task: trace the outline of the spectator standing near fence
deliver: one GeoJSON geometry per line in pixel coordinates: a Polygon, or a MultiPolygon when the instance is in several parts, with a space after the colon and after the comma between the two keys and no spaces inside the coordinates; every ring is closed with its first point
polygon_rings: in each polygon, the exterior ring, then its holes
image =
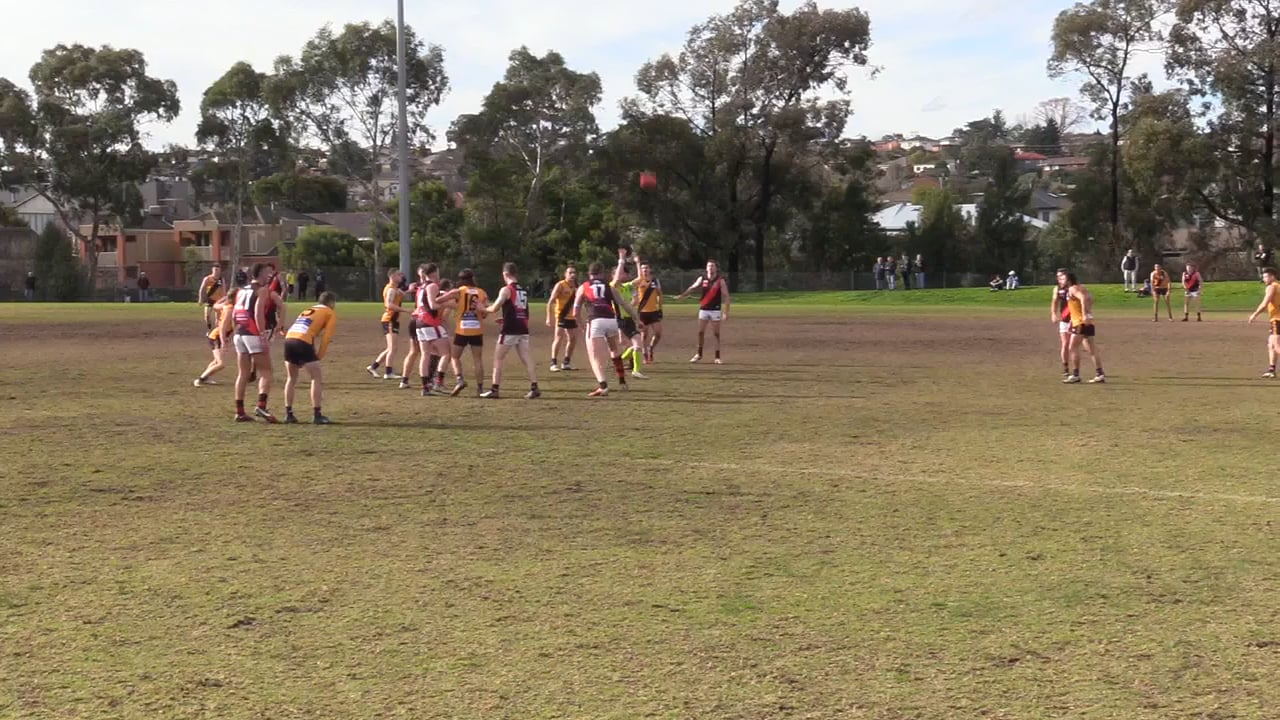
{"type": "Polygon", "coordinates": [[[922,255],[918,253],[913,263],[915,274],[915,285],[916,289],[923,289],[926,287],[925,280],[925,267],[922,255]]]}
{"type": "Polygon", "coordinates": [[[315,295],[318,302],[319,297],[326,289],[326,283],[323,271],[317,271],[315,279],[315,295]]]}
{"type": "Polygon", "coordinates": [[[310,280],[309,274],[304,269],[297,274],[297,298],[300,300],[306,298],[308,287],[310,280]]]}
{"type": "Polygon", "coordinates": [[[885,285],[885,280],[884,276],[885,268],[884,257],[877,257],[874,265],[873,266],[873,272],[875,279],[876,290],[883,290],[885,285]]]}
{"type": "Polygon", "coordinates": [[[1265,269],[1271,266],[1273,257],[1273,252],[1260,242],[1254,255],[1254,259],[1260,278],[1262,278],[1265,269]]]}
{"type": "Polygon", "coordinates": [[[910,279],[913,272],[913,267],[910,259],[908,255],[903,253],[899,261],[899,271],[901,275],[903,290],[910,289],[910,279]]]}
{"type": "Polygon", "coordinates": [[[896,290],[896,277],[898,268],[896,259],[890,256],[886,258],[885,273],[889,290],[896,290]]]}
{"type": "Polygon", "coordinates": [[[34,272],[29,272],[24,280],[24,297],[26,301],[34,301],[37,285],[37,281],[34,272]]]}
{"type": "Polygon", "coordinates": [[[1135,253],[1131,248],[1122,259],[1121,268],[1124,280],[1124,292],[1130,292],[1131,291],[1136,292],[1138,288],[1137,272],[1138,266],[1138,259],[1135,253]]]}
{"type": "Polygon", "coordinates": [[[150,280],[145,272],[140,272],[137,282],[140,302],[146,302],[150,300],[150,280]]]}

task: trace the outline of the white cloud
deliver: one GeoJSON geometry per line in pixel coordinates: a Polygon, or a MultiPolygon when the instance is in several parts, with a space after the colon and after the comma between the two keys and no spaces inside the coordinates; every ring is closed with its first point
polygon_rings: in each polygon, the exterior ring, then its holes
{"type": "MultiPolygon", "coordinates": [[[[981,0],[863,0],[859,5],[871,15],[873,40],[871,60],[883,70],[875,80],[856,72],[851,83],[855,113],[848,131],[872,136],[911,129],[937,135],[1001,106],[1011,118],[1026,112],[1043,98],[1074,93],[1077,82],[1051,82],[1044,73],[1051,19],[1064,4],[1058,0],[1036,0],[1019,4],[981,0]]],[[[6,10],[6,26],[25,29],[0,43],[0,75],[23,81],[42,49],[60,43],[108,44],[144,50],[154,74],[176,80],[182,92],[184,114],[173,126],[152,128],[152,143],[191,142],[202,90],[234,62],[244,59],[265,70],[277,55],[295,53],[320,25],[394,17],[394,0],[223,0],[215,6],[141,0],[104,10],[96,0],[50,0],[42,4],[20,3],[6,10]]],[[[505,68],[508,52],[523,44],[538,53],[558,49],[575,69],[598,71],[606,88],[600,114],[602,126],[614,123],[618,101],[632,92],[634,71],[646,60],[679,48],[689,27],[712,14],[732,9],[732,0],[649,0],[645,2],[574,0],[473,0],[467,3],[430,3],[408,0],[406,20],[426,39],[443,45],[453,90],[430,119],[439,136],[458,114],[472,111],[505,68]]],[[[845,6],[823,0],[822,6],[845,6]]]]}

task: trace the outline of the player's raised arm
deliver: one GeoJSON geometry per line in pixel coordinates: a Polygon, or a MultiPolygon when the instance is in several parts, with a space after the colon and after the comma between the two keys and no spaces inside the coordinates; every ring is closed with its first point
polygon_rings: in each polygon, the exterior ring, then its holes
{"type": "Polygon", "coordinates": [[[614,270],[611,281],[611,285],[616,285],[621,282],[626,266],[626,257],[627,251],[623,248],[618,248],[618,261],[614,270]]]}

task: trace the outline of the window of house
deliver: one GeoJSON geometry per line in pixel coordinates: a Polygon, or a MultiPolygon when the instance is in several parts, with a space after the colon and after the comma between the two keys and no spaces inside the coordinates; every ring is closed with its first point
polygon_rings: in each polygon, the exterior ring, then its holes
{"type": "Polygon", "coordinates": [[[210,247],[212,239],[212,231],[190,231],[188,232],[183,232],[181,236],[181,243],[182,247],[210,247]]]}
{"type": "Polygon", "coordinates": [[[117,236],[98,236],[98,246],[99,252],[117,252],[118,239],[117,236]]]}
{"type": "Polygon", "coordinates": [[[231,231],[227,230],[221,230],[219,237],[220,237],[219,242],[221,246],[225,247],[230,246],[231,242],[231,231]]]}

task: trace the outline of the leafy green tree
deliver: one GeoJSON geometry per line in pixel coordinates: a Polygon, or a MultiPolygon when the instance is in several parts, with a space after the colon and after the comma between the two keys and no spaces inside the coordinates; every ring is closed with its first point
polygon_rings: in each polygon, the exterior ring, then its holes
{"type": "Polygon", "coordinates": [[[1140,54],[1151,50],[1163,37],[1156,20],[1167,12],[1169,0],[1090,0],[1078,3],[1057,15],[1052,32],[1053,51],[1047,65],[1050,76],[1056,78],[1068,75],[1082,75],[1085,79],[1080,92],[1092,104],[1094,118],[1108,122],[1110,130],[1109,174],[1110,188],[1110,250],[1118,254],[1120,250],[1120,156],[1121,122],[1126,96],[1132,82],[1134,61],[1140,54]]]}
{"type": "Polygon", "coordinates": [[[270,157],[270,148],[281,140],[273,121],[267,94],[268,77],[245,62],[238,62],[205,90],[200,109],[201,117],[196,135],[198,143],[217,152],[221,162],[234,168],[234,196],[236,211],[235,239],[237,243],[242,236],[243,215],[250,182],[259,176],[255,171],[255,159],[270,157]]]}
{"type": "Polygon", "coordinates": [[[250,196],[254,204],[264,206],[277,203],[302,213],[324,213],[345,211],[347,204],[347,186],[339,177],[285,172],[258,179],[252,185],[250,196]]]}
{"type": "Polygon", "coordinates": [[[1170,159],[1187,171],[1182,173],[1198,204],[1219,218],[1275,242],[1280,235],[1276,221],[1277,132],[1280,119],[1280,4],[1267,0],[1183,0],[1177,4],[1176,23],[1170,34],[1168,68],[1188,87],[1191,97],[1205,100],[1205,135],[1200,138],[1195,126],[1184,121],[1185,111],[1168,118],[1150,117],[1144,125],[1142,143],[1184,153],[1170,159]]]}
{"type": "Polygon", "coordinates": [[[730,280],[734,281],[741,252],[753,246],[755,273],[763,276],[768,235],[779,226],[775,203],[779,196],[778,179],[784,157],[801,157],[800,147],[821,141],[834,141],[840,136],[850,112],[847,88],[847,71],[850,66],[866,66],[870,38],[869,17],[859,9],[822,10],[811,0],[801,3],[791,14],[780,12],[777,0],[742,0],[731,13],[715,16],[691,29],[680,56],[665,55],[643,66],[637,74],[638,97],[628,101],[625,113],[636,119],[664,115],[684,119],[705,144],[705,153],[716,165],[722,194],[715,199],[721,221],[720,247],[728,253],[730,280]]]}
{"type": "MultiPolygon", "coordinates": [[[[539,58],[523,47],[512,52],[504,78],[490,89],[478,114],[461,116],[454,124],[449,137],[465,151],[468,170],[473,173],[501,173],[521,181],[526,190],[522,202],[526,232],[543,220],[549,209],[541,206],[538,193],[548,174],[556,167],[564,174],[570,168],[582,169],[586,161],[588,144],[598,132],[593,109],[599,103],[602,90],[599,77],[594,73],[579,73],[567,67],[562,56],[553,51],[539,58]]],[[[493,184],[481,181],[478,185],[481,190],[493,184]]],[[[482,195],[472,190],[470,196],[482,195]]]]}
{"type": "Polygon", "coordinates": [[[1012,151],[1004,147],[1002,157],[993,152],[993,171],[977,210],[973,231],[977,244],[975,256],[971,261],[971,270],[982,272],[1004,271],[1010,269],[1024,269],[1028,267],[1031,254],[1025,243],[1027,229],[1023,215],[1030,199],[1030,189],[1020,184],[1012,151]]]}
{"type": "Polygon", "coordinates": [[[928,259],[931,265],[944,273],[960,271],[969,268],[966,246],[971,236],[966,220],[958,208],[959,198],[947,190],[940,188],[919,188],[913,194],[912,202],[921,206],[919,226],[911,229],[911,244],[928,259]]]}
{"type": "Polygon", "coordinates": [[[177,115],[180,107],[175,83],[149,76],[144,56],[138,50],[59,45],[45,51],[30,72],[34,98],[25,98],[10,81],[0,80],[0,136],[5,144],[6,162],[12,162],[17,176],[30,183],[53,204],[60,219],[83,244],[89,277],[96,277],[98,249],[94,240],[103,221],[124,216],[138,200],[128,189],[145,180],[154,163],[154,156],[142,146],[141,124],[148,122],[169,122],[177,115]],[[80,232],[80,214],[91,216],[91,231],[87,234],[80,232]]]}
{"type": "MultiPolygon", "coordinates": [[[[377,162],[386,156],[397,131],[397,35],[395,22],[387,20],[376,26],[367,22],[345,25],[339,34],[324,26],[306,43],[298,57],[282,56],[275,64],[276,81],[271,84],[270,96],[279,114],[287,119],[296,131],[340,153],[355,146],[370,162],[344,164],[353,174],[349,177],[362,185],[367,201],[375,206],[380,202],[376,181],[377,162]]],[[[426,113],[439,103],[448,86],[441,47],[425,44],[409,26],[405,28],[407,75],[408,140],[411,146],[430,137],[426,122],[426,113]]]]}
{"type": "MultiPolygon", "coordinates": [[[[462,240],[465,222],[465,213],[455,202],[445,185],[437,180],[415,182],[410,191],[410,227],[411,257],[415,263],[434,262],[442,266],[457,267],[465,262],[462,245],[462,240]]],[[[399,252],[398,218],[384,230],[381,252],[385,257],[397,257],[399,252]]],[[[385,210],[391,216],[393,208],[388,206],[385,210]]]]}
{"type": "Polygon", "coordinates": [[[33,269],[39,281],[40,292],[45,299],[53,301],[74,301],[80,299],[85,289],[85,283],[68,237],[59,230],[54,223],[49,223],[40,235],[34,250],[33,269]]]}
{"type": "Polygon", "coordinates": [[[293,246],[282,251],[280,261],[287,267],[356,267],[366,265],[368,261],[367,253],[361,249],[358,239],[343,230],[331,226],[315,225],[302,228],[293,246]]]}

